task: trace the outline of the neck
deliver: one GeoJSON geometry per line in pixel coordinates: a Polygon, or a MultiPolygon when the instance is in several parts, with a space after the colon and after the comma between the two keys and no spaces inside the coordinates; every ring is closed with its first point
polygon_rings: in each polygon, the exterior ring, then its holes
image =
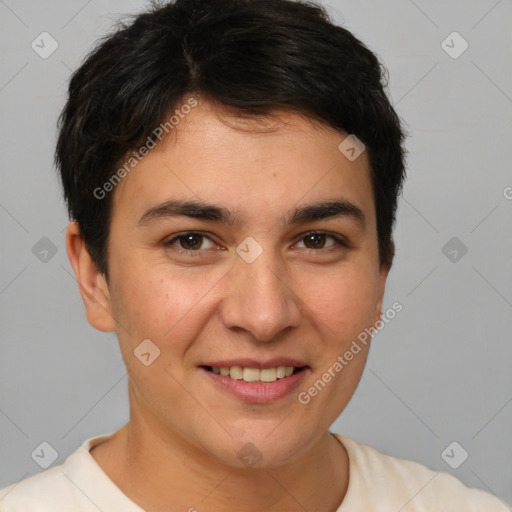
{"type": "Polygon", "coordinates": [[[302,512],[306,510],[320,510],[335,512],[341,503],[348,487],[348,456],[344,447],[327,431],[311,449],[300,458],[283,466],[263,468],[232,468],[156,423],[147,420],[132,410],[131,421],[106,441],[91,450],[91,454],[113,482],[135,503],[149,512],[164,510],[198,512],[217,510],[232,512],[243,510],[247,512],[276,511],[302,512]]]}

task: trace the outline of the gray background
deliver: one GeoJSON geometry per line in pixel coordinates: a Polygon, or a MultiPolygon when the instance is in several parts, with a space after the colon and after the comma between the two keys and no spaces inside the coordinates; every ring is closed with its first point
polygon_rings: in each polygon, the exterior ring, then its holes
{"type": "MultiPolygon", "coordinates": [[[[408,181],[399,207],[396,233],[397,255],[388,284],[384,308],[399,300],[404,310],[375,337],[365,375],[351,403],[331,429],[388,453],[421,462],[434,469],[451,472],[468,485],[485,489],[512,503],[512,340],[512,223],[511,122],[512,98],[510,31],[512,4],[511,0],[453,1],[392,1],[331,0],[325,3],[336,18],[379,54],[389,70],[391,97],[409,132],[408,181]],[[440,453],[454,440],[470,455],[456,470],[447,465],[440,453]],[[440,43],[456,30],[470,46],[457,59],[447,54],[440,43]],[[442,249],[452,237],[458,237],[453,246],[442,249]]],[[[40,470],[30,454],[45,440],[58,451],[57,465],[87,438],[118,429],[128,420],[126,373],[114,335],[98,332],[89,326],[65,250],[64,229],[68,223],[52,161],[56,119],[64,102],[67,80],[98,37],[105,33],[121,13],[138,12],[145,2],[132,0],[52,1],[0,0],[0,23],[2,46],[0,89],[1,127],[1,170],[0,211],[2,247],[0,285],[1,322],[0,395],[0,488],[40,470]],[[58,42],[58,49],[44,60],[30,46],[44,30],[58,42]],[[50,239],[57,252],[41,253],[48,245],[50,239]]],[[[463,48],[457,36],[444,44],[452,54],[463,48]]],[[[461,460],[461,447],[450,453],[452,461],[461,460]]]]}

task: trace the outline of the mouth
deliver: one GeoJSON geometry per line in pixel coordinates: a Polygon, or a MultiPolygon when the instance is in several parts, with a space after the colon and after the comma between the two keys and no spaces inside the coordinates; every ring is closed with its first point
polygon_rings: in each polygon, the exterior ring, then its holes
{"type": "Polygon", "coordinates": [[[235,365],[236,366],[202,366],[204,369],[217,375],[221,375],[236,380],[242,380],[246,382],[252,382],[271,383],[280,379],[284,379],[305,370],[306,366],[296,367],[298,366],[278,366],[266,368],[243,367],[235,365]]]}
{"type": "Polygon", "coordinates": [[[304,381],[311,372],[311,368],[307,366],[296,366],[281,364],[274,366],[268,364],[256,366],[253,361],[252,366],[230,365],[223,363],[213,363],[209,365],[202,365],[198,367],[202,374],[220,391],[247,403],[258,404],[269,404],[291,396],[304,381]]]}

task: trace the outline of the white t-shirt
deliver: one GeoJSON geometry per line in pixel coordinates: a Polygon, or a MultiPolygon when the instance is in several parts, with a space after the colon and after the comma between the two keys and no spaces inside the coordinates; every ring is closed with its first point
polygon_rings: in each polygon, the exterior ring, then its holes
{"type": "MultiPolygon", "coordinates": [[[[508,507],[496,497],[483,491],[469,488],[450,474],[443,472],[435,472],[418,463],[386,455],[369,446],[360,444],[344,436],[332,434],[344,445],[349,457],[349,483],[347,493],[337,512],[509,512],[508,507]]],[[[0,512],[103,512],[145,512],[129,499],[107,476],[89,452],[91,448],[111,435],[110,433],[87,440],[61,464],[29,477],[0,490],[0,512]]]]}

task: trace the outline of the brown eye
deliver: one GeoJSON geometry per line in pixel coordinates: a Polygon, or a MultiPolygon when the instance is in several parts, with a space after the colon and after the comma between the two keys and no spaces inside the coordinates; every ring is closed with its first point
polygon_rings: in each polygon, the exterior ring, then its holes
{"type": "Polygon", "coordinates": [[[312,233],[309,233],[302,237],[300,243],[304,244],[305,248],[309,249],[318,250],[334,248],[336,246],[348,246],[345,242],[337,237],[320,232],[316,232],[312,233]],[[328,239],[335,241],[330,243],[326,245],[328,239]]]}
{"type": "Polygon", "coordinates": [[[183,235],[177,238],[179,239],[181,248],[186,249],[192,249],[196,250],[200,248],[202,243],[203,236],[199,234],[186,234],[188,235],[183,235]]]}
{"type": "Polygon", "coordinates": [[[179,251],[194,252],[198,252],[203,249],[213,248],[214,244],[210,238],[200,233],[193,232],[189,232],[177,236],[170,240],[164,244],[167,247],[172,247],[179,251]],[[203,246],[206,244],[206,247],[203,246]]]}
{"type": "Polygon", "coordinates": [[[308,235],[302,239],[305,240],[305,246],[308,248],[312,248],[314,249],[319,248],[323,248],[324,243],[325,245],[326,235],[324,234],[318,234],[315,233],[313,234],[308,235]]]}

